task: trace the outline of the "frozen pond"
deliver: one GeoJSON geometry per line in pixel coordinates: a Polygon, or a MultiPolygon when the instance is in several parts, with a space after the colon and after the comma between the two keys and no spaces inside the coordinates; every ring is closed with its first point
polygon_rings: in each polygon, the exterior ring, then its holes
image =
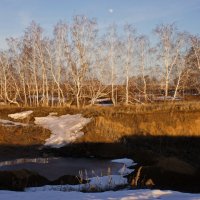
{"type": "Polygon", "coordinates": [[[0,170],[11,170],[28,169],[37,172],[43,176],[44,176],[50,180],[54,180],[64,175],[75,175],[79,176],[82,174],[84,178],[89,178],[99,176],[106,176],[111,174],[114,175],[119,175],[119,170],[125,165],[122,163],[111,162],[111,160],[104,160],[92,158],[68,158],[58,157],[54,157],[52,158],[38,158],[28,159],[22,158],[8,161],[0,162],[0,170]]]}

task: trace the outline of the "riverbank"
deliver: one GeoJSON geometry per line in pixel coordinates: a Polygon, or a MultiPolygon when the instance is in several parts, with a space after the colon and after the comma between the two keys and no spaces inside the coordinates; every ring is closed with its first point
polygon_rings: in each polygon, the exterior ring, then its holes
{"type": "MultiPolygon", "coordinates": [[[[26,110],[33,110],[33,112],[28,118],[21,120],[12,120],[18,122],[31,124],[28,126],[0,126],[0,156],[1,160],[14,159],[21,157],[31,158],[40,156],[41,157],[57,156],[68,157],[82,157],[113,158],[128,157],[133,159],[138,165],[136,171],[137,172],[139,167],[148,167],[152,170],[153,166],[154,177],[149,177],[154,180],[156,176],[163,177],[159,174],[155,174],[154,168],[162,171],[163,167],[159,164],[161,160],[165,160],[165,166],[170,165],[170,168],[176,168],[176,170],[175,172],[166,172],[162,180],[168,181],[169,174],[173,174],[174,177],[180,177],[180,169],[186,165],[194,169],[193,173],[188,179],[184,179],[177,189],[172,185],[168,184],[164,189],[174,189],[181,190],[181,184],[185,185],[184,181],[191,181],[195,176],[195,181],[200,179],[199,173],[200,159],[199,149],[200,143],[200,107],[198,103],[181,104],[175,104],[142,105],[123,107],[91,107],[82,109],[70,108],[0,108],[0,118],[8,120],[8,115],[26,110]],[[84,136],[76,140],[77,141],[58,149],[46,148],[42,148],[46,139],[50,137],[51,133],[49,130],[34,125],[34,117],[43,117],[49,115],[50,112],[56,112],[58,116],[69,114],[77,114],[81,113],[85,118],[91,118],[91,122],[83,128],[84,136]],[[176,167],[177,162],[179,167],[176,167]]],[[[187,188],[183,188],[183,191],[192,191],[193,186],[192,182],[187,188]]],[[[185,176],[188,172],[188,167],[186,171],[181,171],[181,175],[185,176]]],[[[160,181],[157,181],[156,185],[150,187],[159,188],[160,181]]],[[[140,184],[140,187],[146,187],[148,186],[140,184]]],[[[195,191],[198,192],[198,187],[195,191]]]]}
{"type": "MultiPolygon", "coordinates": [[[[27,126],[6,126],[0,125],[0,147],[1,149],[0,154],[3,154],[13,148],[17,151],[25,151],[19,149],[28,149],[24,152],[30,152],[32,148],[36,153],[41,152],[36,149],[44,144],[45,140],[49,138],[51,134],[50,130],[41,127],[34,124],[35,117],[43,117],[49,115],[49,113],[57,113],[57,116],[69,114],[82,114],[84,117],[92,119],[82,130],[85,134],[73,143],[64,148],[63,149],[67,148],[69,150],[63,150],[65,153],[78,156],[89,156],[93,155],[98,156],[111,157],[120,156],[125,154],[145,151],[155,153],[159,155],[170,156],[177,156],[181,159],[185,160],[193,165],[200,166],[199,143],[200,145],[200,104],[196,103],[180,104],[155,104],[141,106],[141,105],[122,107],[92,107],[80,109],[72,108],[18,108],[14,107],[0,108],[0,119],[8,120],[9,119],[8,115],[26,110],[33,110],[33,113],[27,118],[20,120],[12,120],[15,121],[30,124],[27,126]],[[96,145],[99,147],[96,149],[96,145]]],[[[62,147],[60,150],[55,150],[55,152],[62,152],[62,147]]],[[[1,159],[5,156],[1,155],[1,159]]],[[[52,151],[50,150],[42,150],[45,151],[52,151]]]]}

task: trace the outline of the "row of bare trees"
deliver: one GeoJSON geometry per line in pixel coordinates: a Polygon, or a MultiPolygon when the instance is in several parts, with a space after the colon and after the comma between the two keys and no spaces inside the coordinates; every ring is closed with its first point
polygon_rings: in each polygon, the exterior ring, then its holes
{"type": "Polygon", "coordinates": [[[78,106],[89,104],[93,105],[98,98],[106,97],[110,97],[114,105],[121,103],[128,104],[136,102],[150,102],[159,98],[167,99],[170,95],[172,100],[175,100],[177,96],[192,90],[200,91],[200,37],[189,34],[185,32],[179,32],[174,24],[161,25],[157,26],[153,32],[154,39],[152,41],[146,36],[137,34],[136,29],[131,25],[125,25],[122,33],[118,31],[117,26],[113,23],[103,34],[103,30],[99,31],[97,22],[93,19],[89,19],[85,16],[75,16],[70,24],[61,21],[57,23],[54,29],[52,39],[45,36],[42,28],[34,22],[26,29],[23,36],[19,38],[11,38],[7,39],[8,49],[0,52],[0,101],[17,105],[32,106],[62,106],[74,104],[78,106]]]}

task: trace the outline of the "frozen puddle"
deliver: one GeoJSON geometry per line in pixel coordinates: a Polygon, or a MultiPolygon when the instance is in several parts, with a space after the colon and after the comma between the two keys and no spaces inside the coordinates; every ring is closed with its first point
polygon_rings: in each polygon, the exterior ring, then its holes
{"type": "Polygon", "coordinates": [[[32,159],[22,158],[14,160],[0,162],[0,170],[10,170],[27,169],[35,171],[44,176],[50,180],[54,180],[64,175],[72,175],[81,176],[85,179],[93,177],[100,177],[113,175],[117,175],[121,176],[125,174],[125,173],[128,169],[124,167],[124,163],[118,163],[112,162],[109,160],[104,160],[92,158],[70,158],[54,157],[52,158],[34,158],[32,159]],[[121,172],[124,171],[124,173],[121,172]]]}
{"type": "Polygon", "coordinates": [[[90,118],[83,118],[81,114],[71,115],[67,114],[69,115],[65,115],[59,116],[60,117],[50,115],[45,117],[35,117],[35,124],[42,126],[44,128],[49,129],[52,133],[51,138],[47,139],[45,145],[47,146],[51,146],[57,148],[61,147],[69,143],[73,142],[78,138],[79,138],[85,134],[80,130],[86,125],[86,124],[90,122],[90,118]]]}
{"type": "MultiPolygon", "coordinates": [[[[37,158],[29,159],[23,158],[15,160],[7,161],[0,162],[0,170],[12,170],[27,169],[38,172],[41,175],[47,178],[52,181],[57,179],[62,176],[67,175],[72,175],[81,177],[82,179],[89,180],[89,183],[76,185],[48,185],[40,187],[27,188],[26,191],[46,191],[50,190],[61,191],[89,191],[94,188],[98,191],[103,191],[115,189],[118,186],[123,186],[123,187],[127,185],[127,179],[123,177],[130,169],[126,168],[126,163],[122,163],[126,159],[120,159],[120,162],[114,162],[110,160],[97,159],[93,158],[70,158],[54,157],[52,158],[37,158]]],[[[132,160],[130,162],[134,164],[132,160]]],[[[132,172],[133,170],[129,171],[132,172]]]]}

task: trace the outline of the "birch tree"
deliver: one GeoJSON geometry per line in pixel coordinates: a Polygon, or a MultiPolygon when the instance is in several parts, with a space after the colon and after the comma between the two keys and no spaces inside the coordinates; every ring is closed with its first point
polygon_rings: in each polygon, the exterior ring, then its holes
{"type": "Polygon", "coordinates": [[[27,29],[24,36],[24,41],[29,49],[29,67],[31,68],[33,80],[32,86],[33,84],[33,93],[32,95],[34,103],[37,106],[39,106],[39,91],[40,84],[39,86],[40,79],[40,75],[39,77],[40,71],[40,65],[38,61],[39,61],[39,54],[40,52],[39,47],[41,47],[42,33],[42,28],[34,22],[32,22],[30,26],[27,29]]]}
{"type": "Polygon", "coordinates": [[[118,48],[119,42],[117,34],[117,26],[114,24],[112,24],[112,25],[108,27],[108,30],[106,36],[106,41],[107,53],[109,57],[108,64],[109,67],[108,72],[110,71],[110,76],[111,94],[111,98],[114,105],[116,105],[117,102],[115,101],[117,100],[115,96],[115,90],[117,69],[117,63],[118,57],[117,53],[119,53],[118,48]]]}
{"type": "Polygon", "coordinates": [[[171,80],[171,75],[173,67],[174,68],[178,57],[181,44],[181,41],[179,37],[178,36],[177,28],[172,24],[167,24],[169,25],[159,25],[155,30],[155,32],[158,37],[159,41],[158,45],[160,56],[161,65],[165,66],[164,67],[164,71],[165,89],[165,98],[167,98],[169,89],[169,85],[171,80]]]}
{"type": "Polygon", "coordinates": [[[67,61],[66,56],[68,45],[68,28],[67,24],[61,21],[58,23],[57,23],[54,29],[54,34],[53,47],[52,52],[53,50],[53,66],[51,63],[51,73],[54,81],[57,87],[57,92],[59,105],[63,105],[65,102],[65,96],[63,90],[62,86],[61,88],[61,83],[63,82],[63,78],[62,73],[63,75],[64,70],[67,66],[67,61]]]}
{"type": "Polygon", "coordinates": [[[194,53],[194,57],[196,61],[195,66],[196,64],[196,66],[200,71],[200,37],[196,35],[197,36],[190,35],[189,37],[192,48],[194,53]]]}
{"type": "Polygon", "coordinates": [[[84,16],[75,16],[73,20],[73,24],[71,26],[71,38],[72,42],[69,53],[68,54],[68,61],[70,66],[70,70],[73,84],[72,85],[76,100],[77,107],[79,108],[80,106],[80,102],[82,95],[85,78],[87,72],[91,64],[90,61],[91,61],[92,51],[94,46],[93,45],[94,40],[95,42],[97,30],[96,27],[96,22],[95,20],[91,20],[84,16]]]}
{"type": "Polygon", "coordinates": [[[124,48],[123,48],[121,53],[124,54],[124,62],[123,62],[125,74],[125,80],[126,78],[125,85],[125,104],[128,105],[129,103],[129,82],[130,74],[133,73],[134,69],[134,61],[135,57],[134,56],[135,40],[135,36],[136,30],[130,25],[125,25],[124,29],[125,33],[125,35],[124,48]]]}
{"type": "Polygon", "coordinates": [[[104,48],[104,44],[100,41],[99,41],[95,43],[95,46],[93,52],[93,61],[86,76],[87,81],[86,82],[86,93],[90,100],[90,104],[93,105],[94,105],[97,99],[100,98],[108,96],[110,92],[109,89],[107,82],[108,83],[110,76],[110,75],[107,71],[107,63],[108,56],[105,51],[104,48]]]}
{"type": "Polygon", "coordinates": [[[137,39],[137,53],[138,57],[139,73],[142,79],[142,86],[143,84],[142,94],[144,95],[144,99],[146,103],[147,101],[147,81],[146,79],[147,75],[148,61],[149,63],[148,57],[150,53],[149,41],[148,41],[147,37],[143,36],[139,36],[137,39]]]}
{"type": "Polygon", "coordinates": [[[3,94],[4,92],[3,97],[5,102],[9,102],[11,104],[16,104],[18,107],[19,105],[18,101],[17,103],[17,98],[19,95],[19,89],[18,85],[16,81],[16,77],[14,75],[14,68],[10,65],[9,60],[9,58],[8,53],[4,52],[5,53],[1,53],[0,58],[0,65],[2,72],[2,74],[3,94]]]}
{"type": "Polygon", "coordinates": [[[200,52],[198,52],[198,48],[197,47],[198,45],[194,45],[196,46],[197,49],[195,54],[195,52],[194,48],[191,44],[191,37],[195,37],[193,36],[189,36],[189,43],[190,47],[185,57],[185,59],[187,67],[190,71],[189,75],[189,79],[187,83],[186,82],[187,88],[187,89],[194,90],[199,93],[200,91],[199,82],[200,84],[200,78],[199,80],[200,74],[200,70],[198,66],[198,57],[200,52]]]}
{"type": "Polygon", "coordinates": [[[190,67],[189,69],[186,65],[186,61],[185,59],[187,52],[188,42],[187,35],[184,33],[180,33],[177,35],[179,42],[179,49],[177,50],[178,52],[178,56],[176,61],[175,68],[173,72],[173,74],[176,78],[175,84],[175,88],[174,93],[173,100],[175,100],[177,96],[178,91],[181,85],[183,85],[183,83],[187,81],[188,74],[190,73],[190,67]]]}

